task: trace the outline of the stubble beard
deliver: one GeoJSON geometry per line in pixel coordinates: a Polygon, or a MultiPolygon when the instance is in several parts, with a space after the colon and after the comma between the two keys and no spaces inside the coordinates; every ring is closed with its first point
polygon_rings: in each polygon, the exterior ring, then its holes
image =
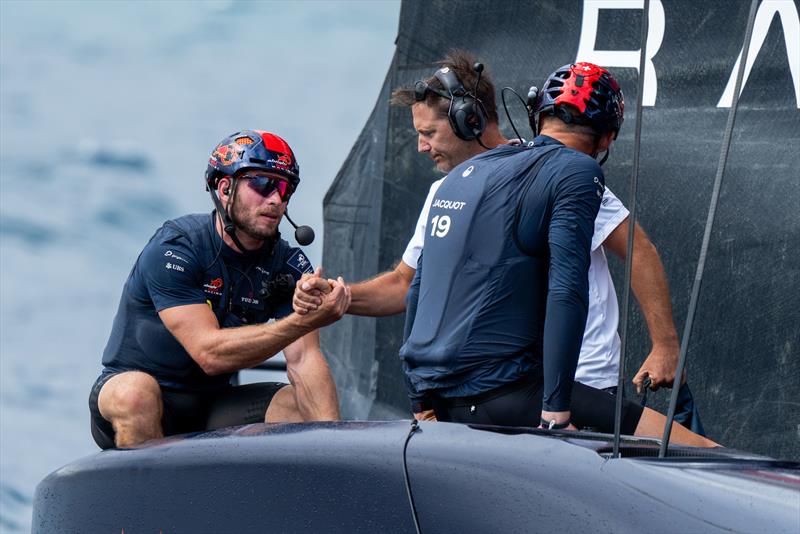
{"type": "Polygon", "coordinates": [[[448,174],[456,167],[465,161],[485,151],[484,149],[474,152],[463,149],[447,151],[447,155],[439,154],[439,162],[434,162],[436,170],[444,174],[448,174]]]}
{"type": "Polygon", "coordinates": [[[255,223],[253,219],[259,216],[254,214],[241,213],[245,210],[240,209],[235,201],[231,210],[231,218],[237,229],[255,239],[262,240],[266,240],[274,238],[277,233],[277,224],[271,228],[260,227],[255,223]]]}
{"type": "Polygon", "coordinates": [[[456,166],[451,164],[450,158],[440,157],[439,161],[434,161],[434,167],[436,171],[443,174],[447,174],[456,166]]]}

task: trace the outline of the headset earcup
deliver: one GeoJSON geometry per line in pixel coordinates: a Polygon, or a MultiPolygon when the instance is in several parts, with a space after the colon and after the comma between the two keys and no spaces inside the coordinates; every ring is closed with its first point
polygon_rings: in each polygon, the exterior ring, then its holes
{"type": "MultiPolygon", "coordinates": [[[[482,135],[487,123],[487,115],[482,104],[473,93],[469,93],[464,87],[452,69],[444,67],[436,71],[435,76],[446,90],[451,100],[448,112],[448,118],[452,129],[459,138],[469,141],[474,140],[482,135]]],[[[483,70],[483,64],[476,63],[474,67],[480,80],[480,74],[483,70]]]]}
{"type": "Polygon", "coordinates": [[[454,109],[450,112],[449,121],[453,131],[458,138],[469,141],[473,139],[472,134],[472,129],[468,127],[466,114],[463,109],[454,109]]]}
{"type": "Polygon", "coordinates": [[[461,98],[458,103],[454,103],[449,119],[454,131],[458,137],[464,140],[473,140],[481,136],[486,126],[486,116],[480,105],[476,105],[476,101],[472,98],[461,98]]]}
{"type": "Polygon", "coordinates": [[[474,117],[475,118],[471,119],[473,131],[475,133],[475,137],[480,137],[485,130],[488,120],[485,111],[479,102],[475,109],[474,117]]]}

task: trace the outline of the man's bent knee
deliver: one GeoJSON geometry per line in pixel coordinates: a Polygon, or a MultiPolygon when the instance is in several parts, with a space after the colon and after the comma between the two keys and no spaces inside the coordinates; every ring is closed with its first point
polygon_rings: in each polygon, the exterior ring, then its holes
{"type": "Polygon", "coordinates": [[[286,385],[276,392],[271,401],[266,411],[265,418],[265,422],[303,422],[296,400],[293,385],[286,385]]]}
{"type": "Polygon", "coordinates": [[[162,436],[161,419],[163,408],[160,388],[154,377],[142,372],[131,371],[118,374],[109,379],[103,386],[98,397],[98,409],[103,418],[110,422],[116,434],[115,441],[118,447],[128,446],[162,436]]]}
{"type": "Polygon", "coordinates": [[[159,385],[153,377],[143,372],[132,371],[118,374],[109,379],[103,386],[98,397],[98,407],[101,415],[109,421],[121,417],[148,415],[160,417],[161,407],[161,394],[159,385]]]}

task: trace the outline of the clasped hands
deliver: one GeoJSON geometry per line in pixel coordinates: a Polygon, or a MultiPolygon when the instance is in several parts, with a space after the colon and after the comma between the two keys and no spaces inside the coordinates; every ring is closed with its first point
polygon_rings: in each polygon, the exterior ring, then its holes
{"type": "Polygon", "coordinates": [[[293,299],[293,309],[299,315],[307,317],[317,328],[328,325],[338,320],[345,314],[351,303],[351,290],[345,283],[342,277],[338,277],[336,280],[323,278],[322,268],[318,267],[314,273],[305,273],[297,283],[293,299]]]}

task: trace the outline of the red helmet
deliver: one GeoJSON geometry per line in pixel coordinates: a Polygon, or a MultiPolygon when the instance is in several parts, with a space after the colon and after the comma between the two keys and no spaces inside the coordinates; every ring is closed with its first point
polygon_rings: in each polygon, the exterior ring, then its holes
{"type": "Polygon", "coordinates": [[[218,144],[211,155],[205,175],[207,188],[213,191],[221,178],[233,176],[239,171],[245,169],[260,169],[272,172],[285,177],[291,182],[293,190],[300,183],[299,166],[291,149],[284,139],[274,134],[258,130],[243,130],[227,137],[218,144]]]}
{"type": "Polygon", "coordinates": [[[532,122],[537,121],[541,113],[553,115],[568,123],[589,125],[600,134],[609,131],[618,132],[623,121],[624,111],[624,97],[617,80],[604,68],[587,61],[562,66],[550,75],[538,95],[532,111],[532,122]]]}

